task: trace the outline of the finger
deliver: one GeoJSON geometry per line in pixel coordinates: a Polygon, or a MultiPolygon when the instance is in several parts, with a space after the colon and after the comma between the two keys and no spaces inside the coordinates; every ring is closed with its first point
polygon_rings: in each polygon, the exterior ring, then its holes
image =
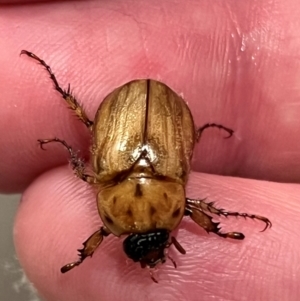
{"type": "Polygon", "coordinates": [[[23,4],[27,4],[25,3],[32,4],[34,2],[53,2],[57,0],[0,0],[0,4],[11,4],[9,5],[13,4],[17,5],[22,3],[23,4]]]}
{"type": "MultiPolygon", "coordinates": [[[[149,2],[132,1],[130,5],[122,5],[123,1],[109,2],[78,2],[67,1],[30,6],[30,17],[28,17],[28,5],[0,7],[3,12],[0,24],[0,33],[11,32],[5,39],[5,46],[0,49],[1,71],[0,78],[1,101],[6,105],[1,105],[0,134],[4,142],[0,146],[1,165],[1,189],[7,191],[21,190],[43,171],[50,167],[64,163],[64,159],[58,149],[51,159],[45,161],[43,155],[36,146],[35,141],[42,138],[57,136],[67,140],[71,145],[84,149],[89,138],[86,130],[67,111],[59,95],[53,89],[52,84],[41,66],[27,58],[18,56],[21,49],[31,50],[43,57],[53,68],[62,86],[66,88],[69,81],[75,94],[83,104],[92,119],[103,97],[116,87],[132,79],[149,77],[161,80],[183,95],[190,107],[197,125],[212,121],[223,124],[235,130],[235,136],[228,140],[218,139],[223,134],[217,134],[217,129],[204,134],[196,150],[193,168],[203,171],[284,181],[300,181],[300,155],[298,139],[299,119],[298,90],[299,67],[293,60],[298,54],[297,39],[292,39],[288,45],[280,46],[285,36],[298,36],[297,28],[288,26],[298,15],[290,11],[287,18],[283,8],[290,7],[285,5],[276,13],[283,18],[268,18],[257,10],[245,9],[246,5],[255,6],[257,2],[243,3],[239,7],[220,4],[203,7],[200,3],[190,1],[170,2],[156,1],[149,2]],[[255,39],[249,38],[253,19],[267,25],[255,29],[255,39]],[[239,22],[232,24],[232,13],[239,22]],[[15,23],[21,25],[15,31],[15,23]],[[285,54],[282,58],[282,46],[285,54]]],[[[262,0],[262,13],[269,2],[262,0]]]]}
{"type": "Polygon", "coordinates": [[[77,267],[65,274],[60,274],[60,268],[67,263],[77,260],[77,249],[82,247],[82,242],[100,227],[101,223],[97,213],[95,195],[86,184],[71,176],[69,168],[62,167],[44,174],[33,183],[24,194],[17,217],[14,231],[17,254],[26,273],[43,298],[47,300],[91,300],[157,300],[157,295],[161,296],[161,300],[200,300],[211,300],[216,298],[220,300],[260,300],[262,287],[265,300],[295,300],[299,293],[298,280],[300,276],[298,266],[300,246],[298,242],[299,214],[298,196],[300,191],[299,185],[280,184],[193,173],[187,191],[189,197],[206,198],[210,201],[217,201],[218,206],[228,209],[264,215],[272,221],[274,227],[262,233],[258,232],[265,226],[262,222],[234,218],[228,219],[220,219],[223,230],[244,232],[246,239],[238,242],[228,239],[222,239],[213,234],[207,234],[189,219],[185,217],[174,235],[186,251],[186,255],[179,254],[172,246],[169,255],[177,262],[177,270],[170,261],[159,267],[156,276],[159,284],[153,283],[146,269],[141,269],[139,265],[128,260],[122,250],[122,238],[107,236],[93,256],[77,267]]]}

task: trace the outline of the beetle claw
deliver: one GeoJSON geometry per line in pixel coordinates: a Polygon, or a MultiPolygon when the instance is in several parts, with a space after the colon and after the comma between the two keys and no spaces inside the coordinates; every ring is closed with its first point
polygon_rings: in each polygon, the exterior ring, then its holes
{"type": "Polygon", "coordinates": [[[39,145],[42,150],[47,150],[42,146],[45,144],[43,140],[39,139],[37,140],[39,144],[39,145]]]}

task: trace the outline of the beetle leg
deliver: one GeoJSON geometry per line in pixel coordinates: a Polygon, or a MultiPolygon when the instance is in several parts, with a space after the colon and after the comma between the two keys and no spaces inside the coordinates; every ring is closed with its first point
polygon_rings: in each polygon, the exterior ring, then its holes
{"type": "MultiPolygon", "coordinates": [[[[174,245],[177,250],[182,254],[186,254],[186,251],[184,249],[176,239],[175,237],[171,237],[171,241],[167,246],[168,249],[171,245],[174,245]]],[[[174,266],[174,268],[177,268],[177,265],[174,259],[167,254],[167,257],[170,259],[174,266]]]]}
{"type": "Polygon", "coordinates": [[[226,216],[224,217],[233,216],[238,217],[238,216],[246,218],[256,219],[262,221],[266,224],[264,229],[261,232],[265,231],[267,228],[271,228],[272,224],[270,220],[267,218],[259,215],[244,213],[225,211],[224,209],[220,208],[220,209],[215,207],[213,202],[207,203],[204,200],[192,199],[187,198],[187,204],[189,205],[208,212],[214,214],[221,216],[226,216]]]}
{"type": "Polygon", "coordinates": [[[187,205],[186,207],[185,214],[191,217],[193,221],[197,223],[200,227],[204,228],[207,232],[212,232],[224,238],[229,238],[241,240],[245,237],[243,233],[237,232],[232,232],[224,233],[220,232],[220,228],[218,223],[212,221],[212,217],[203,212],[201,209],[187,205]]]}
{"type": "Polygon", "coordinates": [[[272,227],[272,225],[271,221],[267,218],[263,216],[255,214],[243,213],[238,212],[226,211],[224,209],[215,207],[213,202],[207,203],[204,202],[204,200],[201,200],[187,199],[187,204],[191,205],[195,207],[196,207],[202,211],[202,210],[221,216],[226,216],[224,217],[232,216],[236,216],[236,217],[240,216],[246,219],[247,217],[253,219],[257,219],[265,223],[266,225],[264,229],[260,232],[266,231],[265,230],[272,227]]]}
{"type": "Polygon", "coordinates": [[[168,258],[172,263],[175,269],[177,268],[177,265],[175,261],[172,257],[169,256],[169,253],[167,256],[168,258]]]}
{"type": "Polygon", "coordinates": [[[94,252],[101,243],[103,239],[104,236],[108,236],[110,233],[106,228],[102,227],[100,229],[94,233],[83,243],[84,247],[82,249],[78,249],[79,255],[79,260],[71,263],[67,264],[61,268],[61,273],[65,273],[72,269],[76,266],[80,265],[84,260],[86,258],[89,256],[92,256],[94,252]]]}
{"type": "Polygon", "coordinates": [[[68,151],[70,155],[71,159],[70,161],[73,169],[77,177],[78,177],[84,181],[90,183],[94,183],[94,179],[92,176],[85,174],[85,165],[83,159],[79,158],[72,148],[72,147],[68,145],[65,141],[57,138],[52,138],[54,139],[43,139],[45,140],[38,139],[41,149],[45,150],[43,146],[45,144],[53,142],[57,142],[62,144],[68,151]]]}
{"type": "Polygon", "coordinates": [[[233,135],[234,131],[233,130],[222,125],[217,124],[213,123],[208,123],[196,130],[196,138],[197,142],[199,141],[203,131],[208,128],[213,127],[217,127],[217,128],[225,130],[229,135],[226,137],[224,138],[229,138],[233,135]]]}
{"type": "Polygon", "coordinates": [[[171,237],[171,243],[168,245],[171,246],[173,244],[178,251],[182,254],[186,254],[186,251],[184,249],[176,239],[175,237],[171,237]]]}
{"type": "Polygon", "coordinates": [[[151,278],[154,283],[158,283],[158,282],[154,276],[153,270],[151,269],[149,269],[149,273],[151,278]]]}
{"type": "Polygon", "coordinates": [[[60,93],[67,103],[70,108],[74,111],[77,116],[87,127],[91,129],[93,122],[89,120],[83,108],[78,102],[75,97],[71,94],[70,87],[70,83],[67,90],[63,90],[59,85],[55,76],[50,67],[44,61],[34,54],[28,51],[24,50],[22,50],[20,54],[20,55],[25,54],[30,57],[38,61],[47,71],[50,76],[50,77],[54,84],[55,89],[60,93]]]}

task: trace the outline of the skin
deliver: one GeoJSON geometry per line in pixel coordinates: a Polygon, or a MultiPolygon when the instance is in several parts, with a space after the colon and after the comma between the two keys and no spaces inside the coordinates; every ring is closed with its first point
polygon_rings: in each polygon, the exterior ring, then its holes
{"type": "Polygon", "coordinates": [[[300,5],[297,1],[259,1],[235,2],[211,1],[118,1],[56,1],[52,3],[0,6],[0,33],[4,46],[0,48],[1,133],[0,158],[0,192],[24,192],[16,218],[14,233],[17,254],[28,277],[45,300],[124,300],[192,300],[242,300],[298,300],[300,271],[299,267],[300,249],[299,239],[300,151],[299,135],[300,121],[299,59],[300,51],[299,15],[300,5]],[[56,136],[64,139],[88,159],[89,134],[87,130],[66,108],[58,93],[54,91],[45,71],[30,58],[17,56],[22,49],[33,51],[50,65],[64,89],[70,81],[74,92],[92,119],[102,99],[116,87],[133,79],[149,77],[163,81],[185,98],[193,114],[196,124],[200,126],[207,122],[221,123],[235,130],[234,136],[228,140],[221,138],[227,135],[215,129],[207,130],[196,147],[192,167],[196,171],[191,174],[187,188],[187,196],[217,201],[217,205],[227,209],[264,215],[273,222],[273,228],[263,233],[258,232],[265,226],[260,222],[237,219],[221,219],[225,231],[240,231],[246,235],[245,241],[234,241],[207,234],[186,217],[174,235],[188,253],[183,256],[171,248],[170,255],[178,264],[176,271],[169,260],[157,273],[158,285],[151,281],[147,271],[127,260],[122,250],[122,241],[112,237],[107,238],[91,259],[63,276],[59,270],[62,265],[77,259],[76,250],[86,238],[101,226],[93,192],[87,184],[75,178],[66,163],[67,159],[66,151],[57,145],[48,145],[46,153],[40,150],[35,140],[56,136]],[[199,173],[199,171],[234,177],[227,177],[199,173]]]}

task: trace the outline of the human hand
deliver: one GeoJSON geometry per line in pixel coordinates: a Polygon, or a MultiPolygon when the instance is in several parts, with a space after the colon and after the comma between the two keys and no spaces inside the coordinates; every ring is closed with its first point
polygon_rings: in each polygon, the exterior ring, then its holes
{"type": "Polygon", "coordinates": [[[8,192],[21,191],[27,187],[16,219],[15,239],[18,256],[29,278],[46,300],[180,300],[230,300],[298,300],[299,248],[297,233],[299,226],[299,185],[274,183],[193,173],[186,190],[189,197],[204,197],[227,209],[266,215],[273,223],[273,228],[263,233],[258,232],[264,225],[257,222],[239,220],[227,221],[223,229],[243,232],[247,236],[243,242],[235,242],[208,235],[186,218],[181,224],[176,237],[187,251],[187,255],[179,255],[173,250],[169,250],[179,266],[175,270],[169,261],[159,268],[157,277],[159,284],[152,283],[147,271],[140,269],[139,265],[127,261],[122,249],[122,242],[116,238],[107,238],[91,259],[87,260],[79,267],[62,276],[59,270],[62,265],[77,259],[76,250],[86,238],[101,225],[93,193],[86,185],[74,177],[69,167],[57,167],[67,161],[64,149],[52,146],[42,153],[35,142],[38,138],[61,137],[88,156],[89,133],[66,108],[42,67],[29,59],[17,57],[21,49],[31,50],[49,63],[62,86],[66,88],[69,81],[76,96],[84,105],[91,119],[104,96],[118,86],[133,79],[148,77],[161,80],[179,93],[183,94],[199,127],[206,122],[221,123],[235,130],[235,135],[230,140],[222,139],[222,133],[212,129],[205,133],[196,147],[193,165],[194,170],[237,176],[299,183],[300,176],[299,114],[297,81],[299,70],[296,60],[299,50],[296,38],[287,45],[284,41],[298,35],[298,30],[289,26],[297,16],[296,10],[287,12],[288,6],[277,8],[280,17],[265,16],[269,2],[261,3],[259,8],[251,10],[248,4],[181,1],[177,2],[163,1],[140,2],[136,1],[94,2],[68,2],[1,7],[0,32],[5,36],[5,46],[0,49],[2,71],[0,81],[2,108],[0,123],[2,142],[0,149],[1,190],[8,192]]]}

